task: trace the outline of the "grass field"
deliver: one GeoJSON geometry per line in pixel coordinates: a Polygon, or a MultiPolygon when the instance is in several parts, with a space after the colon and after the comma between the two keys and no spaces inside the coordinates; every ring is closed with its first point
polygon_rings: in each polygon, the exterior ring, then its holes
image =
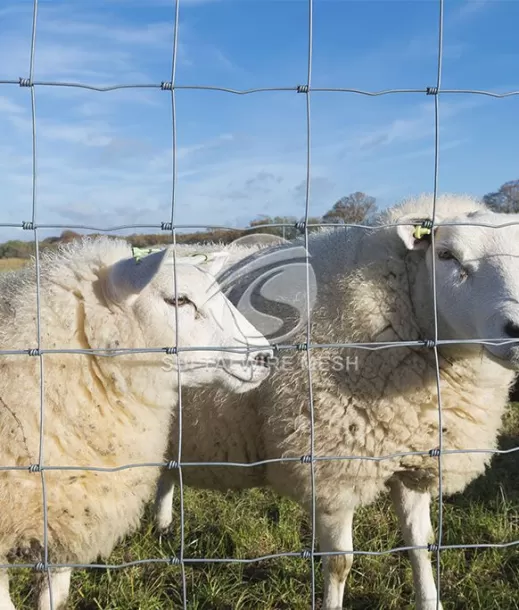
{"type": "Polygon", "coordinates": [[[29,261],[29,259],[17,258],[0,258],[0,272],[3,271],[14,270],[19,269],[26,265],[29,261]]]}
{"type": "MultiPolygon", "coordinates": [[[[185,489],[185,558],[250,558],[282,552],[299,551],[311,544],[309,519],[293,503],[262,490],[225,494],[185,489]]],[[[305,610],[311,607],[310,562],[296,558],[279,558],[241,564],[200,564],[186,567],[188,609],[193,610],[305,610]]],[[[519,452],[495,456],[488,474],[474,482],[464,494],[446,500],[444,504],[444,544],[504,543],[519,540],[519,452]]],[[[519,608],[519,547],[513,546],[503,549],[468,549],[443,551],[441,589],[444,610],[510,610],[519,608]]],[[[115,570],[95,569],[75,572],[72,581],[72,594],[67,608],[71,610],[161,610],[183,608],[180,567],[151,563],[146,565],[115,570]]],[[[343,607],[353,610],[401,610],[412,608],[412,578],[406,552],[377,556],[355,556],[343,607]]],[[[403,545],[391,507],[384,498],[376,504],[358,512],[354,525],[354,543],[357,550],[382,551],[403,545]]],[[[114,564],[150,558],[165,558],[179,552],[180,538],[179,519],[171,536],[160,542],[154,533],[149,512],[139,532],[121,543],[108,562],[114,564]]],[[[501,440],[501,449],[519,446],[519,402],[511,405],[501,440]]],[[[13,589],[14,601],[18,610],[31,609],[27,571],[15,570],[13,576],[20,579],[13,589]]],[[[322,591],[320,563],[316,560],[316,587],[318,601],[322,591]]],[[[179,499],[177,490],[174,510],[178,516],[179,499]]]]}
{"type": "MultiPolygon", "coordinates": [[[[222,494],[185,489],[185,558],[251,558],[283,552],[297,552],[311,544],[310,521],[295,504],[264,490],[222,494]]],[[[311,608],[310,561],[294,558],[279,558],[241,564],[198,564],[186,567],[188,610],[306,610],[311,608]]],[[[471,485],[465,493],[444,501],[443,543],[448,544],[474,544],[505,543],[519,540],[519,452],[494,456],[490,471],[471,485]]],[[[441,588],[444,610],[519,610],[519,545],[501,549],[467,549],[443,551],[441,588]]],[[[162,610],[183,608],[180,567],[150,563],[145,565],[110,571],[101,568],[74,572],[68,610],[162,610]]],[[[346,591],[344,607],[353,610],[403,610],[414,608],[410,566],[405,552],[374,556],[356,556],[346,591]]],[[[390,503],[384,498],[372,506],[358,511],[354,524],[354,542],[356,550],[383,551],[403,545],[390,503]]],[[[149,511],[140,531],[120,544],[107,563],[114,564],[152,558],[164,558],[178,554],[180,546],[180,525],[177,517],[172,535],[160,542],[153,530],[149,511]]],[[[12,593],[17,610],[33,609],[28,571],[14,570],[12,593]]],[[[504,450],[519,445],[519,403],[513,403],[507,417],[500,445],[504,450]]],[[[0,259],[0,270],[18,268],[24,265],[23,259],[0,259]]],[[[320,563],[316,560],[317,609],[322,591],[320,563]]],[[[178,488],[175,499],[175,514],[179,514],[178,488]]],[[[436,528],[437,519],[434,511],[433,522],[436,528]]]]}

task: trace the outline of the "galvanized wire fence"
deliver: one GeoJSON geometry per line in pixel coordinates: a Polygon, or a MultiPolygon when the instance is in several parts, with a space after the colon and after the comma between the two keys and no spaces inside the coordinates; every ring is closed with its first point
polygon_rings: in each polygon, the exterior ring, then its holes
{"type": "MultiPolygon", "coordinates": [[[[434,337],[424,341],[313,344],[311,340],[311,315],[308,246],[310,227],[331,225],[310,223],[311,133],[311,94],[321,92],[378,96],[403,93],[425,94],[434,98],[435,145],[434,150],[434,185],[431,229],[434,228],[439,171],[439,156],[440,94],[471,94],[502,98],[519,95],[519,90],[502,93],[479,90],[441,89],[444,0],[438,0],[438,54],[436,83],[423,89],[392,89],[380,91],[366,91],[348,88],[312,88],[313,2],[308,0],[308,62],[306,83],[293,86],[239,90],[216,86],[176,85],[177,48],[180,0],[174,0],[172,67],[170,80],[159,83],[119,84],[108,86],[95,86],[87,83],[44,81],[34,80],[38,7],[38,0],[34,0],[30,62],[28,74],[15,80],[0,80],[0,85],[28,88],[30,92],[32,117],[32,219],[18,223],[1,223],[2,227],[20,228],[34,232],[37,293],[37,345],[24,350],[2,349],[0,355],[26,355],[40,358],[40,441],[38,462],[27,466],[0,466],[0,470],[28,470],[41,476],[44,523],[44,560],[35,564],[16,563],[16,567],[46,572],[50,582],[51,569],[60,568],[85,568],[118,569],[152,563],[178,565],[182,570],[183,607],[187,609],[186,565],[205,563],[251,563],[279,557],[303,557],[311,562],[311,607],[315,609],[316,599],[314,558],[326,555],[340,555],[345,553],[316,551],[315,462],[330,460],[360,460],[383,461],[412,455],[438,457],[439,467],[438,529],[435,542],[423,547],[401,547],[378,551],[353,550],[346,553],[355,555],[381,555],[418,549],[436,552],[438,604],[441,596],[440,552],[444,549],[485,548],[501,548],[518,545],[519,540],[500,544],[470,544],[442,545],[443,524],[442,469],[442,455],[458,453],[507,453],[519,451],[519,446],[506,450],[469,449],[465,450],[443,450],[442,408],[438,346],[457,343],[497,345],[516,341],[498,339],[438,340],[437,294],[435,260],[433,256],[434,337]],[[42,229],[75,229],[111,232],[126,229],[155,229],[171,233],[172,244],[177,244],[177,231],[185,229],[235,229],[237,227],[176,224],[176,116],[175,91],[188,89],[219,91],[237,95],[249,95],[267,91],[291,92],[304,95],[306,107],[306,182],[304,219],[295,226],[303,236],[307,253],[306,280],[306,342],[302,344],[283,344],[274,346],[279,350],[305,350],[307,359],[311,432],[309,453],[299,458],[267,459],[254,462],[186,462],[182,460],[182,379],[180,367],[177,363],[179,443],[177,459],[162,463],[130,464],[112,468],[44,465],[44,355],[56,353],[92,354],[111,357],[126,353],[155,353],[178,354],[184,351],[213,350],[240,351],[235,348],[187,347],[172,346],[158,349],[133,349],[121,347],[109,351],[98,349],[42,349],[41,344],[39,249],[38,231],[42,229]],[[81,224],[67,225],[38,223],[38,218],[36,89],[42,87],[71,87],[103,92],[125,89],[146,88],[169,92],[171,99],[172,133],[172,185],[170,218],[158,224],[130,224],[108,227],[100,227],[81,224]],[[312,388],[311,354],[314,349],[349,348],[376,350],[425,345],[434,351],[438,400],[438,446],[429,450],[378,456],[314,456],[314,400],[312,388]],[[151,558],[116,564],[53,564],[48,561],[47,504],[45,472],[55,470],[114,472],[132,468],[165,467],[178,469],[180,488],[180,523],[181,539],[179,556],[164,558],[151,558]],[[244,559],[232,558],[184,558],[184,497],[182,473],[183,468],[206,466],[231,466],[251,468],[272,463],[290,461],[308,463],[312,482],[311,548],[244,559]]],[[[254,225],[256,230],[263,227],[294,227],[289,224],[254,225]]],[[[369,225],[345,225],[340,228],[352,226],[361,229],[371,229],[369,225]]],[[[50,587],[50,603],[53,608],[52,585],[50,587]]],[[[178,340],[178,317],[174,340],[178,340]]],[[[497,226],[504,227],[515,223],[509,222],[497,226]]],[[[475,226],[491,226],[480,223],[471,223],[475,226]]],[[[430,232],[434,249],[434,231],[430,232]]],[[[0,569],[13,567],[5,563],[0,569]]],[[[175,288],[177,281],[174,264],[175,288]]]]}

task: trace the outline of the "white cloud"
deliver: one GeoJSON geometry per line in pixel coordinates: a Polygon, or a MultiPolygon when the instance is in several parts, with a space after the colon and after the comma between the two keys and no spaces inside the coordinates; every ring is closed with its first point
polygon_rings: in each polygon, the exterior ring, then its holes
{"type": "Polygon", "coordinates": [[[24,113],[25,110],[24,107],[18,104],[11,99],[5,96],[0,96],[0,114],[11,116],[13,115],[18,116],[24,113]]]}
{"type": "MultiPolygon", "coordinates": [[[[100,227],[167,221],[170,215],[172,170],[170,94],[159,90],[136,89],[99,93],[82,89],[36,88],[38,173],[37,190],[38,220],[50,224],[85,224],[100,227]]],[[[306,151],[303,98],[289,93],[242,97],[223,94],[178,94],[177,113],[177,222],[188,224],[245,224],[259,213],[301,216],[304,212],[306,165],[306,151]]],[[[383,200],[418,186],[421,179],[411,175],[421,160],[432,159],[434,127],[433,98],[388,96],[371,101],[352,96],[329,97],[321,107],[318,94],[314,95],[313,116],[316,126],[312,135],[311,215],[323,213],[343,194],[361,189],[383,200]]],[[[107,22],[100,18],[108,4],[125,9],[128,3],[116,1],[56,6],[42,1],[36,51],[36,78],[104,83],[157,82],[169,78],[172,27],[162,17],[152,23],[129,21],[124,12],[107,22]]],[[[31,219],[31,122],[29,89],[0,87],[0,173],[3,194],[0,209],[0,220],[15,222],[31,219]]],[[[235,58],[214,45],[188,22],[181,24],[182,68],[198,82],[214,78],[214,82],[231,70],[239,88],[241,74],[235,58]]],[[[463,121],[465,113],[489,102],[489,98],[440,97],[441,151],[456,151],[471,133],[463,121]]],[[[30,34],[30,9],[26,3],[24,21],[17,19],[18,29],[0,25],[0,54],[10,58],[0,66],[0,79],[8,69],[11,79],[27,75],[30,34]]],[[[395,59],[413,50],[434,65],[433,47],[400,36],[391,60],[403,79],[407,72],[395,59]]],[[[362,75],[362,61],[373,62],[372,76],[382,73],[381,51],[374,41],[367,48],[373,48],[348,64],[353,76],[362,75]]],[[[344,68],[342,55],[329,62],[330,74],[344,68]]],[[[13,24],[17,9],[0,11],[13,24]]],[[[465,48],[452,41],[451,52],[460,54],[465,48]]],[[[164,0],[162,6],[170,6],[173,19],[173,0],[164,0]]],[[[287,81],[284,74],[274,74],[274,80],[287,81]]],[[[149,3],[138,2],[129,4],[145,8],[149,3]]],[[[24,231],[21,238],[32,238],[24,231]]]]}
{"type": "MultiPolygon", "coordinates": [[[[171,142],[169,131],[160,141],[153,131],[146,137],[125,123],[92,117],[78,120],[76,115],[65,114],[59,122],[56,117],[39,117],[37,124],[38,148],[38,192],[39,220],[48,224],[85,224],[98,227],[117,226],[124,224],[159,224],[170,217],[172,170],[171,142]]],[[[245,223],[260,213],[302,216],[304,212],[306,165],[304,138],[293,140],[280,134],[276,147],[265,137],[242,139],[232,132],[224,132],[212,137],[180,142],[177,151],[177,222],[196,225],[245,223]]],[[[353,116],[343,133],[330,131],[322,135],[322,143],[312,149],[311,186],[311,214],[322,214],[337,199],[346,192],[360,188],[376,196],[387,197],[396,188],[380,170],[385,158],[391,158],[393,165],[430,154],[434,129],[432,101],[416,104],[412,113],[404,109],[388,122],[376,121],[357,126],[353,116]]],[[[6,98],[0,98],[0,107],[10,108],[8,113],[13,131],[11,145],[0,146],[0,166],[5,168],[4,191],[10,202],[9,219],[19,221],[29,218],[31,173],[30,142],[31,121],[28,112],[6,98]],[[17,148],[15,141],[25,144],[24,152],[17,148]]],[[[442,116],[446,123],[470,108],[474,101],[441,102],[442,116]]],[[[449,142],[442,143],[442,150],[457,146],[451,137],[449,142]]]]}
{"type": "Polygon", "coordinates": [[[91,41],[95,41],[117,45],[135,45],[160,49],[171,49],[173,37],[173,21],[144,24],[140,27],[127,25],[123,27],[115,24],[107,26],[101,19],[92,18],[90,22],[67,20],[55,18],[48,20],[38,26],[38,31],[50,35],[66,36],[71,38],[86,37],[91,41]]]}
{"type": "Polygon", "coordinates": [[[455,17],[457,19],[467,19],[473,15],[481,13],[483,10],[487,9],[490,3],[490,0],[464,0],[463,4],[459,8],[455,17]]]}

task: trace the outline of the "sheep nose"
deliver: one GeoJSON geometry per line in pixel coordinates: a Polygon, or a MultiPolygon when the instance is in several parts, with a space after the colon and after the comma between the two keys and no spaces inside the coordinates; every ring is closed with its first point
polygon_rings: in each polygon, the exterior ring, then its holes
{"type": "Polygon", "coordinates": [[[505,324],[504,330],[505,334],[511,338],[515,339],[519,338],[519,324],[516,323],[510,320],[505,324]]]}

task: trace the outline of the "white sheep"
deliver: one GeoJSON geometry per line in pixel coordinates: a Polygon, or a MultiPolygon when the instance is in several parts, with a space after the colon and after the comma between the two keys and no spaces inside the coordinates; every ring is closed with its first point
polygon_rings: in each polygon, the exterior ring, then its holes
{"type": "MultiPolygon", "coordinates": [[[[438,447],[439,427],[435,350],[425,342],[434,339],[432,284],[432,261],[434,256],[437,280],[438,336],[439,340],[519,339],[519,226],[492,228],[475,226],[478,222],[492,225],[519,221],[519,214],[495,214],[468,196],[443,195],[437,198],[434,255],[430,235],[416,240],[413,226],[380,227],[389,223],[420,223],[432,215],[432,196],[423,195],[382,212],[371,229],[353,228],[320,231],[309,236],[310,262],[317,278],[317,303],[313,309],[311,344],[419,341],[424,344],[375,349],[311,348],[316,456],[361,456],[374,458],[409,452],[416,453],[382,460],[320,460],[315,462],[317,536],[321,552],[351,552],[324,557],[324,610],[341,609],[346,579],[353,561],[352,523],[355,508],[372,503],[385,489],[390,491],[406,546],[425,546],[434,541],[430,517],[431,497],[438,494],[438,458],[428,452],[438,447]]],[[[289,457],[295,461],[269,463],[252,467],[195,467],[184,473],[184,485],[215,490],[235,490],[264,486],[296,501],[310,513],[312,493],[310,465],[298,459],[310,453],[311,414],[309,409],[307,352],[279,351],[279,365],[267,380],[249,394],[236,397],[206,389],[187,391],[182,448],[184,458],[192,462],[228,461],[245,463],[289,457]]],[[[495,449],[511,383],[519,366],[519,348],[513,344],[452,343],[438,346],[442,407],[443,450],[495,449]]],[[[442,491],[446,496],[461,491],[488,466],[492,453],[477,452],[442,455],[442,491]]],[[[436,610],[437,592],[428,550],[410,550],[418,610],[436,610]]],[[[178,474],[164,469],[156,496],[156,522],[161,531],[167,528],[172,518],[172,492],[178,474]]],[[[178,445],[177,429],[172,427],[169,451],[174,456],[178,445]]],[[[306,333],[304,326],[290,342],[305,343],[306,333]]],[[[260,262],[264,252],[253,256],[260,262]]]]}
{"type": "MultiPolygon", "coordinates": [[[[125,465],[163,463],[170,421],[177,421],[178,378],[176,366],[180,362],[182,388],[215,383],[227,393],[251,390],[269,374],[265,359],[271,354],[266,339],[235,309],[219,290],[213,276],[226,258],[216,255],[177,258],[175,283],[172,247],[136,259],[127,241],[106,238],[78,240],[57,253],[41,255],[41,350],[160,348],[156,351],[98,355],[43,353],[44,379],[43,466],[75,466],[77,470],[44,470],[48,523],[49,562],[83,564],[108,556],[119,541],[138,526],[145,504],[152,498],[160,468],[144,466],[109,472],[86,470],[82,467],[113,468],[125,465]],[[193,347],[199,351],[180,351],[177,357],[159,350],[176,345],[175,336],[180,348],[193,347]],[[178,305],[178,337],[174,306],[178,305]]],[[[43,562],[43,505],[41,474],[28,469],[39,461],[40,385],[39,358],[32,355],[1,355],[0,360],[0,465],[22,468],[0,471],[0,565],[21,556],[23,562],[43,562]]],[[[0,348],[24,350],[36,347],[36,281],[34,266],[0,279],[0,348]]],[[[71,569],[52,571],[52,599],[55,610],[64,605],[69,592],[71,569]]],[[[14,610],[5,569],[0,579],[0,608],[14,610]]],[[[39,597],[39,610],[51,608],[47,577],[42,579],[39,597]]]]}

